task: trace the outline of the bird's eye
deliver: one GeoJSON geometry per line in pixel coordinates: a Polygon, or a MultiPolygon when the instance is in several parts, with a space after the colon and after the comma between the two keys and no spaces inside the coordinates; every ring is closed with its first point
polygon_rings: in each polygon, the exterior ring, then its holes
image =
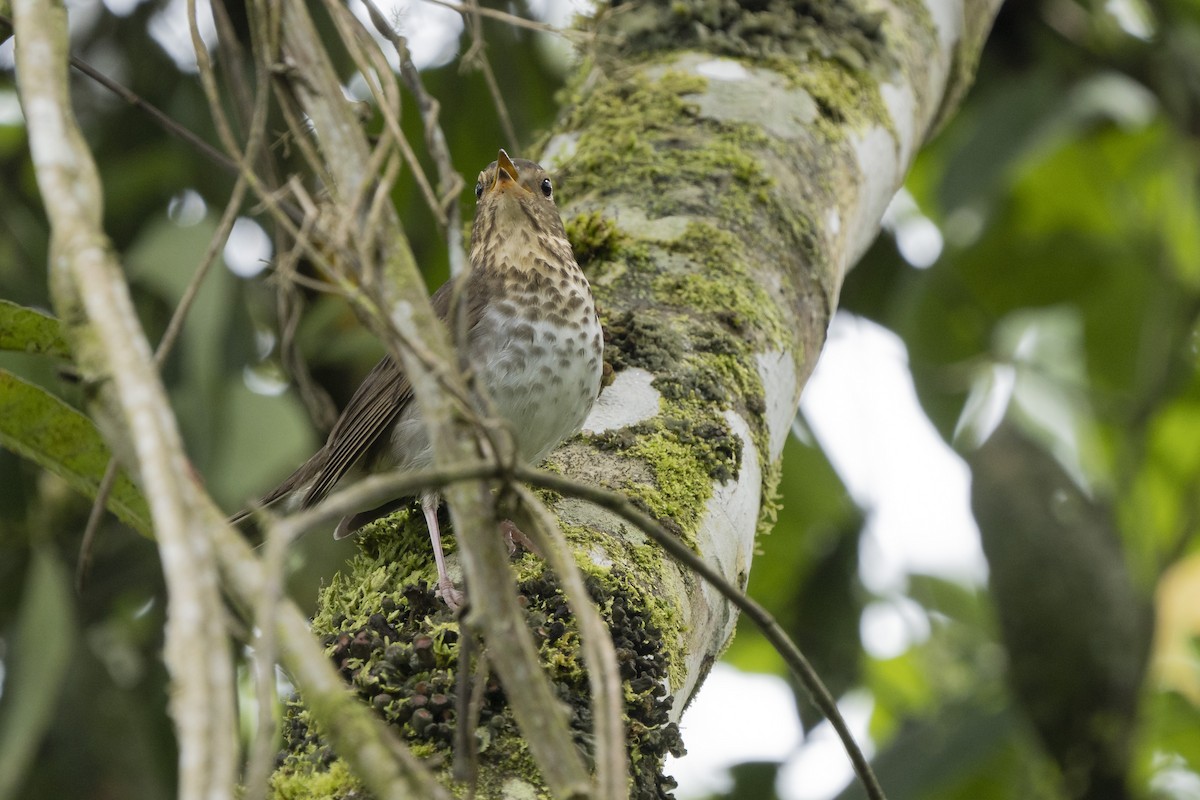
{"type": "Polygon", "coordinates": [[[477,182],[475,189],[475,195],[477,200],[481,198],[483,191],[483,186],[482,182],[477,182]]]}
{"type": "Polygon", "coordinates": [[[551,182],[549,178],[544,178],[540,185],[540,187],[542,192],[545,197],[550,198],[552,195],[552,186],[551,182]]]}

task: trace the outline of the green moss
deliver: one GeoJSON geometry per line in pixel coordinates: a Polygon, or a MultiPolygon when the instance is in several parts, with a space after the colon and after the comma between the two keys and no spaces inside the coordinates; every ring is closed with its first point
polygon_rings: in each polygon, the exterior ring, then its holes
{"type": "Polygon", "coordinates": [[[873,125],[884,125],[894,134],[893,122],[878,90],[879,81],[861,73],[846,69],[845,65],[833,59],[817,58],[802,63],[791,59],[778,57],[765,60],[765,66],[785,76],[792,87],[802,88],[813,97],[820,114],[815,123],[824,140],[835,142],[843,139],[847,130],[861,130],[873,125]]]}
{"type": "Polygon", "coordinates": [[[756,537],[761,537],[772,532],[776,524],[779,512],[782,507],[782,495],[779,489],[782,473],[782,455],[776,459],[768,461],[764,464],[759,513],[756,530],[756,537]]]}
{"type": "Polygon", "coordinates": [[[774,182],[753,150],[769,143],[763,133],[755,127],[700,118],[696,104],[688,98],[704,91],[708,82],[697,76],[667,69],[653,79],[639,73],[622,81],[607,82],[580,99],[563,123],[566,129],[580,132],[573,154],[558,176],[565,196],[575,197],[635,194],[649,216],[659,217],[671,214],[720,211],[721,218],[731,222],[747,218],[755,203],[767,203],[774,182]]]}
{"type": "Polygon", "coordinates": [[[594,211],[577,215],[564,221],[565,230],[578,264],[586,270],[589,265],[598,260],[613,259],[617,254],[624,238],[615,222],[598,211],[594,211]]]}
{"type": "Polygon", "coordinates": [[[682,323],[686,315],[647,314],[644,308],[636,311],[631,310],[606,321],[605,357],[617,370],[632,367],[639,367],[656,374],[664,374],[674,369],[684,355],[685,340],[681,332],[682,323]]]}
{"type": "Polygon", "coordinates": [[[684,258],[688,267],[686,272],[676,271],[664,273],[655,280],[655,295],[659,300],[716,320],[737,336],[760,349],[784,347],[789,338],[781,311],[754,274],[744,241],[728,231],[706,222],[693,222],[688,225],[684,236],[670,243],[669,252],[684,258]]]}
{"type": "Polygon", "coordinates": [[[648,482],[631,478],[619,487],[639,506],[691,546],[714,481],[723,482],[737,478],[742,454],[742,443],[721,417],[695,403],[688,403],[687,413],[681,413],[681,409],[667,409],[667,415],[624,429],[591,437],[590,442],[601,449],[619,451],[642,462],[648,469],[652,480],[648,482]]]}
{"type": "Polygon", "coordinates": [[[655,479],[652,485],[631,481],[623,487],[664,524],[688,537],[695,531],[713,483],[737,478],[743,446],[719,412],[725,409],[738,410],[751,425],[759,452],[767,453],[763,388],[753,360],[754,353],[785,346],[787,335],[778,306],[754,278],[739,238],[708,223],[691,223],[682,237],[663,246],[667,255],[654,261],[662,271],[650,271],[652,307],[638,306],[608,320],[607,357],[617,369],[639,366],[659,375],[654,384],[665,399],[661,416],[635,427],[594,438],[599,445],[641,458],[655,479]]]}
{"type": "Polygon", "coordinates": [[[703,77],[676,71],[668,71],[657,81],[647,81],[643,77],[623,82],[611,82],[571,98],[569,105],[570,110],[561,127],[567,130],[601,129],[606,133],[611,134],[658,130],[669,131],[674,129],[681,115],[694,115],[695,107],[684,99],[684,95],[701,93],[709,85],[703,77]],[[636,118],[640,123],[637,130],[632,131],[618,122],[629,117],[636,118]]]}
{"type": "Polygon", "coordinates": [[[891,66],[883,28],[884,12],[866,11],[837,0],[808,0],[804,3],[763,2],[739,3],[722,0],[673,0],[665,2],[639,4],[624,14],[615,14],[597,21],[601,41],[607,43],[602,57],[623,63],[647,54],[658,54],[666,50],[693,49],[737,58],[758,59],[781,57],[804,61],[813,57],[836,58],[855,70],[878,64],[885,73],[891,66]]]}
{"type": "MultiPolygon", "coordinates": [[[[432,568],[426,532],[407,509],[364,530],[359,553],[323,592],[313,626],[345,680],[405,740],[416,756],[449,767],[457,720],[459,628],[449,611],[430,591],[432,568]]],[[[601,609],[618,645],[627,700],[627,727],[640,733],[630,739],[630,747],[642,750],[644,765],[636,779],[635,797],[656,800],[670,781],[661,775],[662,758],[679,748],[679,733],[667,717],[671,704],[663,688],[678,640],[676,628],[668,628],[668,640],[656,623],[670,618],[654,599],[635,590],[634,566],[601,568],[588,563],[587,588],[601,609]]],[[[586,667],[581,661],[578,629],[555,579],[540,558],[526,553],[515,565],[527,623],[560,696],[573,702],[571,725],[579,747],[587,752],[592,743],[586,667]]],[[[479,796],[497,796],[501,787],[491,783],[515,775],[526,776],[532,786],[539,785],[538,773],[508,705],[501,684],[492,676],[484,688],[475,735],[480,758],[479,796]]],[[[273,784],[276,798],[319,796],[287,793],[309,785],[338,790],[324,796],[341,797],[355,785],[343,780],[344,767],[314,728],[310,713],[297,699],[288,704],[284,757],[273,784]]]]}
{"type": "Polygon", "coordinates": [[[279,800],[328,800],[358,796],[361,786],[349,770],[344,761],[336,758],[324,771],[277,770],[272,777],[270,787],[273,797],[279,800]]]}

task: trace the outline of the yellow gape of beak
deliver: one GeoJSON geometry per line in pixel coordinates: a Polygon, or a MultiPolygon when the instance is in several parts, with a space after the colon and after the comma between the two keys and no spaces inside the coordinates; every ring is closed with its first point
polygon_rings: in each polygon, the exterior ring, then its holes
{"type": "Polygon", "coordinates": [[[495,179],[493,183],[494,189],[498,189],[507,184],[516,184],[519,177],[518,171],[504,149],[500,149],[497,159],[495,179]]]}

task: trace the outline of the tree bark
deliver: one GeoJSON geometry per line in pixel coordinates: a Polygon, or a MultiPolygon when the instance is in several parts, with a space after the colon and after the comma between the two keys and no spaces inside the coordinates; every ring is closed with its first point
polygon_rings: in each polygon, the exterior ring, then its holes
{"type": "MultiPolygon", "coordinates": [[[[624,492],[737,585],[746,586],[756,534],[772,527],[780,456],[803,386],[816,360],[846,272],[876,236],[880,219],[921,144],[950,113],[968,85],[999,1],[930,0],[898,10],[860,3],[812,4],[809,16],[768,4],[622,4],[593,23],[596,44],[547,146],[543,162],[558,170],[564,220],[602,308],[607,357],[615,373],[581,435],[557,450],[549,465],[571,477],[624,492]]],[[[325,590],[314,626],[354,688],[424,753],[441,753],[461,726],[475,730],[481,767],[476,775],[482,797],[525,797],[545,789],[504,701],[504,689],[478,668],[465,680],[458,678],[460,629],[420,586],[431,577],[424,530],[402,514],[362,536],[362,554],[325,590]],[[462,718],[468,704],[478,726],[462,718]]],[[[731,605],[614,515],[575,498],[547,494],[613,634],[625,689],[632,797],[661,798],[671,786],[661,775],[662,758],[680,745],[674,722],[733,633],[736,617],[731,605]]],[[[591,723],[574,625],[555,578],[534,555],[515,562],[529,627],[570,714],[574,736],[586,750],[591,723]]],[[[302,703],[291,707],[287,756],[274,779],[279,796],[306,797],[350,788],[354,780],[321,740],[302,703]]]]}

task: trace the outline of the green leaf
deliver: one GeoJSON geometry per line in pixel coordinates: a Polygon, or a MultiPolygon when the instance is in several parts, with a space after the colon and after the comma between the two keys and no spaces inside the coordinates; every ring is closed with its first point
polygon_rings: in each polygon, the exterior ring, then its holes
{"type": "Polygon", "coordinates": [[[6,300],[0,299],[0,350],[8,350],[69,358],[72,353],[61,333],[59,321],[51,316],[6,300]]]}
{"type": "MultiPolygon", "coordinates": [[[[112,455],[91,420],[44,390],[22,380],[8,371],[0,370],[0,445],[63,478],[72,488],[93,499],[112,455]]],[[[121,520],[145,535],[151,536],[150,514],[145,500],[137,487],[122,473],[118,477],[106,506],[121,520]]]]}
{"type": "Polygon", "coordinates": [[[70,584],[65,569],[48,546],[35,547],[21,600],[20,615],[12,650],[12,657],[6,660],[9,669],[0,714],[0,800],[18,797],[26,773],[33,767],[41,741],[51,723],[56,703],[64,686],[63,679],[70,661],[71,647],[76,635],[70,599],[70,584]]]}

